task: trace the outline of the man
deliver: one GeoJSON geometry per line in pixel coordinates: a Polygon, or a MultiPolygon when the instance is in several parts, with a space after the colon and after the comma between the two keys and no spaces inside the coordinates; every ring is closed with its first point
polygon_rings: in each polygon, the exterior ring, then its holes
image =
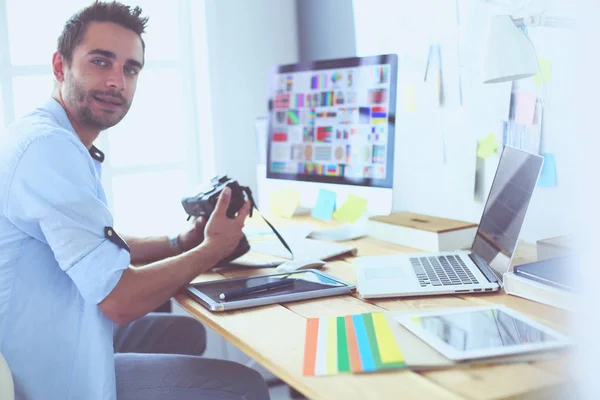
{"type": "Polygon", "coordinates": [[[0,143],[0,349],[12,370],[17,399],[251,399],[268,398],[267,386],[257,372],[235,363],[189,356],[203,351],[204,331],[190,318],[178,327],[170,323],[162,323],[156,315],[134,322],[168,300],[184,285],[231,253],[242,236],[241,229],[251,206],[245,203],[236,218],[230,219],[225,214],[231,194],[225,189],[209,221],[199,221],[175,240],[165,238],[123,239],[115,232],[100,179],[102,153],[92,145],[100,132],[118,123],[126,114],[132,102],[138,77],[144,65],[144,43],[141,37],[148,19],[140,17],[141,10],[116,3],[96,3],[72,16],[65,26],[52,59],[55,87],[49,102],[13,124],[0,143]],[[113,328],[115,324],[126,325],[115,335],[113,348],[113,328]],[[143,267],[133,269],[129,263],[150,263],[143,267]],[[114,348],[130,354],[114,354],[114,348]],[[158,352],[179,354],[150,354],[158,352]]]}

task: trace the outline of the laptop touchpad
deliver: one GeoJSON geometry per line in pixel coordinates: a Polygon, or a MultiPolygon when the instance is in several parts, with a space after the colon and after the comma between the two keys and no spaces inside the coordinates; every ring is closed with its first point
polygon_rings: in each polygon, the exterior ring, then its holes
{"type": "Polygon", "coordinates": [[[398,278],[402,277],[403,273],[403,269],[396,267],[377,267],[373,268],[365,268],[365,275],[367,279],[383,279],[398,278]]]}

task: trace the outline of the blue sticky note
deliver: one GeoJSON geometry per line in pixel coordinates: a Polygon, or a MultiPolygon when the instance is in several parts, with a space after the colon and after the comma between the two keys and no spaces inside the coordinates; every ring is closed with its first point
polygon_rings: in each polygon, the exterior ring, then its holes
{"type": "Polygon", "coordinates": [[[540,177],[538,181],[538,186],[543,187],[555,187],[557,183],[556,180],[556,162],[554,154],[550,153],[543,153],[541,154],[544,158],[544,162],[540,177]]]}
{"type": "Polygon", "coordinates": [[[311,211],[311,215],[316,218],[322,220],[327,221],[331,220],[333,213],[335,209],[336,197],[336,193],[325,189],[320,189],[317,201],[315,207],[311,211]]]}

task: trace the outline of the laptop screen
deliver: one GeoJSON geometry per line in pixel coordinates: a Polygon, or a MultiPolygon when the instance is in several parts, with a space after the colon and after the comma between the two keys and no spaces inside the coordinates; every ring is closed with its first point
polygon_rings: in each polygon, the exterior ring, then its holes
{"type": "Polygon", "coordinates": [[[510,147],[505,147],[499,162],[496,173],[473,244],[472,253],[483,262],[493,269],[498,278],[502,279],[502,275],[508,270],[513,253],[515,249],[524,218],[543,163],[543,157],[526,152],[510,147]]]}

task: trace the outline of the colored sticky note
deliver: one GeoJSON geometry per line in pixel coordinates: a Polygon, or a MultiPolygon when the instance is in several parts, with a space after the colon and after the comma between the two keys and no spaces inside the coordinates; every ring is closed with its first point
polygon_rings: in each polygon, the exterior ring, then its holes
{"type": "Polygon", "coordinates": [[[281,216],[287,218],[291,218],[300,203],[300,194],[296,191],[289,189],[282,189],[277,191],[270,193],[270,210],[272,214],[281,216]]]}
{"type": "Polygon", "coordinates": [[[345,222],[352,223],[356,222],[366,210],[367,204],[367,200],[352,194],[349,194],[347,199],[341,207],[333,213],[333,217],[338,220],[345,222]]]}
{"type": "Polygon", "coordinates": [[[526,125],[533,125],[534,122],[537,94],[533,92],[516,92],[515,95],[515,100],[514,119],[517,124],[526,125]]]}
{"type": "Polygon", "coordinates": [[[542,170],[537,185],[541,187],[554,187],[557,185],[556,172],[556,162],[554,154],[550,153],[544,153],[540,154],[544,157],[544,161],[542,170]]]}
{"type": "Polygon", "coordinates": [[[406,86],[404,92],[404,100],[403,104],[404,106],[404,110],[407,112],[412,112],[412,113],[416,112],[416,88],[413,86],[406,86]]]}
{"type": "Polygon", "coordinates": [[[497,152],[498,147],[498,143],[496,138],[493,133],[489,133],[486,137],[479,142],[477,152],[477,156],[483,159],[487,159],[493,154],[497,152]]]}
{"type": "Polygon", "coordinates": [[[336,193],[325,189],[320,189],[319,193],[315,207],[311,211],[311,215],[316,218],[322,220],[327,221],[331,220],[333,212],[335,211],[336,193]]]}
{"type": "Polygon", "coordinates": [[[552,75],[552,63],[550,59],[546,58],[538,58],[539,68],[538,74],[534,78],[535,82],[538,87],[542,87],[542,83],[549,83],[551,79],[552,75]]]}

